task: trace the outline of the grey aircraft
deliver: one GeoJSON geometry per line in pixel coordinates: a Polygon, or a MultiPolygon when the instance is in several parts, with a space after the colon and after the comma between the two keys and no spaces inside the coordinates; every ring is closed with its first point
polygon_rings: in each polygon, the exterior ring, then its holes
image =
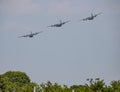
{"type": "Polygon", "coordinates": [[[93,20],[94,18],[103,13],[99,13],[94,15],[91,13],[91,16],[86,18],[81,19],[81,21],[93,20]]]}
{"type": "Polygon", "coordinates": [[[68,21],[62,22],[60,19],[60,23],[48,26],[49,27],[61,27],[65,24],[69,22],[70,22],[70,20],[68,21]]]}
{"type": "Polygon", "coordinates": [[[31,31],[31,33],[26,35],[20,36],[18,37],[27,37],[31,38],[38,34],[44,32],[42,31],[33,33],[31,31]]]}

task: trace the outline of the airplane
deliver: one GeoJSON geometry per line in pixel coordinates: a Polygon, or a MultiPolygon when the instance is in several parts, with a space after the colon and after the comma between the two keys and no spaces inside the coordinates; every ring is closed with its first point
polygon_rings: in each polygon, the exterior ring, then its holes
{"type": "Polygon", "coordinates": [[[68,21],[62,22],[60,19],[60,23],[48,26],[49,27],[63,27],[61,26],[67,23],[71,21],[70,20],[68,21]]]}
{"type": "Polygon", "coordinates": [[[26,35],[20,36],[18,37],[27,37],[31,38],[38,34],[44,32],[42,31],[33,33],[31,31],[31,33],[26,35]]]}
{"type": "Polygon", "coordinates": [[[91,16],[86,18],[81,19],[81,21],[93,20],[94,18],[103,13],[101,13],[100,11],[100,13],[93,15],[91,12],[91,16]]]}

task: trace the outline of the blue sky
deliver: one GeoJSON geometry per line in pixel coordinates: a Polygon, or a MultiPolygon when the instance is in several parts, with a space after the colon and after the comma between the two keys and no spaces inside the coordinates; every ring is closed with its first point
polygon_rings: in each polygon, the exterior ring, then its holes
{"type": "Polygon", "coordinates": [[[49,80],[52,82],[56,82],[60,84],[65,84],[69,85],[78,84],[82,84],[86,83],[86,78],[94,78],[98,77],[105,80],[106,84],[113,80],[117,80],[120,79],[120,73],[119,69],[120,63],[120,20],[119,15],[120,17],[120,1],[118,0],[58,0],[0,0],[0,60],[0,74],[1,74],[9,70],[21,71],[25,72],[30,76],[31,80],[39,84],[45,82],[49,80]],[[71,20],[71,22],[66,24],[60,28],[47,28],[48,25],[54,24],[59,22],[59,20],[68,21],[66,20],[71,20]],[[80,19],[90,16],[91,13],[95,14],[101,12],[103,13],[93,20],[94,21],[79,22],[80,19]],[[32,32],[45,31],[38,35],[33,38],[17,38],[20,36],[32,32]]]}

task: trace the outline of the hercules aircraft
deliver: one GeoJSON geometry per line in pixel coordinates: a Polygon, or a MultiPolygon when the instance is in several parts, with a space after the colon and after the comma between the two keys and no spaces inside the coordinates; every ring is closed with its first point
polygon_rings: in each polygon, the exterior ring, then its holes
{"type": "Polygon", "coordinates": [[[48,26],[49,27],[60,27],[65,24],[71,21],[67,21],[63,22],[60,20],[60,23],[48,26]]]}
{"type": "Polygon", "coordinates": [[[31,31],[31,33],[26,35],[20,36],[18,37],[27,37],[31,38],[36,35],[43,32],[44,31],[42,31],[33,33],[31,31]]]}
{"type": "Polygon", "coordinates": [[[93,20],[94,18],[103,13],[99,13],[94,15],[91,13],[91,16],[86,18],[83,18],[81,21],[93,20]]]}

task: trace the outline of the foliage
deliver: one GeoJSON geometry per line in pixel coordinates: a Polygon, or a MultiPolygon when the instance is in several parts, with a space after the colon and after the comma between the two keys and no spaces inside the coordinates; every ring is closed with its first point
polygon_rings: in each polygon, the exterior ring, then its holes
{"type": "Polygon", "coordinates": [[[30,79],[24,72],[16,71],[9,71],[1,75],[0,76],[0,92],[33,92],[33,88],[36,84],[35,83],[31,83],[30,80],[30,79]]]}
{"type": "Polygon", "coordinates": [[[29,78],[24,72],[14,71],[9,71],[4,74],[3,75],[4,78],[8,78],[8,82],[9,81],[18,85],[21,86],[25,84],[30,83],[30,79],[29,78]]]}
{"type": "Polygon", "coordinates": [[[33,92],[35,86],[35,88],[36,92],[120,92],[120,80],[116,81],[111,81],[110,85],[106,85],[104,81],[99,78],[93,79],[92,78],[88,79],[87,80],[88,83],[87,84],[79,85],[73,85],[69,87],[66,85],[64,85],[62,86],[57,83],[51,83],[49,80],[47,83],[43,83],[39,85],[35,83],[30,81],[30,79],[24,72],[16,71],[9,71],[5,73],[1,75],[0,76],[0,92],[33,92]]]}
{"type": "Polygon", "coordinates": [[[120,92],[120,80],[116,81],[112,81],[111,84],[112,92],[120,92]]]}
{"type": "Polygon", "coordinates": [[[90,86],[89,87],[93,90],[95,91],[93,92],[101,91],[99,90],[103,91],[105,86],[104,80],[99,80],[101,79],[97,78],[94,80],[91,78],[92,79],[87,79],[88,82],[89,80],[90,86]]]}

